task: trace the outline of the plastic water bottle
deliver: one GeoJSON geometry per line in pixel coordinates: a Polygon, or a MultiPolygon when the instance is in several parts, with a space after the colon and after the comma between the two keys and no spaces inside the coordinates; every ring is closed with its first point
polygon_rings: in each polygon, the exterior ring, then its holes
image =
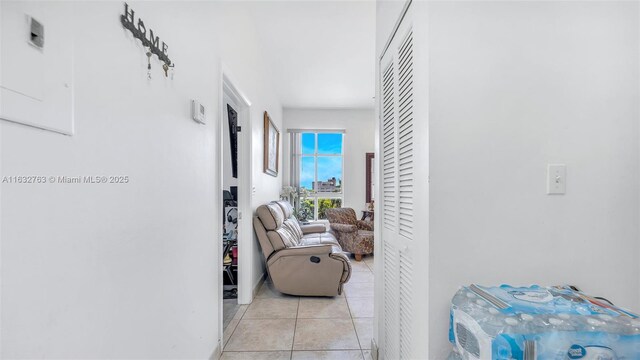
{"type": "Polygon", "coordinates": [[[584,316],[582,320],[583,321],[580,321],[581,328],[585,331],[594,332],[599,332],[603,331],[605,323],[605,322],[593,316],[584,316]]]}
{"type": "Polygon", "coordinates": [[[634,319],[627,316],[620,316],[618,321],[622,329],[621,333],[625,335],[640,336],[640,319],[634,319]]]}
{"type": "Polygon", "coordinates": [[[504,326],[505,326],[504,319],[505,316],[496,309],[492,307],[487,308],[481,307],[477,307],[477,311],[481,311],[482,315],[475,317],[482,329],[489,335],[493,337],[503,332],[504,326]]]}
{"type": "Polygon", "coordinates": [[[524,313],[523,313],[519,315],[521,331],[521,333],[536,333],[538,332],[534,321],[535,319],[532,315],[524,313]]]}
{"type": "Polygon", "coordinates": [[[575,327],[571,325],[568,321],[559,317],[550,316],[547,320],[550,325],[551,329],[553,329],[553,331],[574,331],[575,327]]]}
{"type": "Polygon", "coordinates": [[[470,296],[476,296],[469,291],[463,288],[458,291],[453,298],[452,301],[453,306],[459,308],[463,308],[468,305],[470,296]]]}

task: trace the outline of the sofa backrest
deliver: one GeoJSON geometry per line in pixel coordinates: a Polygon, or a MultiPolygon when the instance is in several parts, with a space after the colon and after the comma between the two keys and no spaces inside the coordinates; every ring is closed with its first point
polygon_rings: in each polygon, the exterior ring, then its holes
{"type": "Polygon", "coordinates": [[[257,208],[254,220],[254,227],[262,248],[263,253],[266,259],[274,252],[282,249],[299,245],[300,240],[303,236],[302,231],[297,221],[293,215],[293,209],[289,203],[281,201],[262,205],[257,208]]]}
{"type": "Polygon", "coordinates": [[[282,225],[294,234],[298,244],[303,237],[303,233],[298,221],[294,215],[294,210],[292,205],[287,201],[282,200],[274,202],[279,205],[283,212],[285,219],[282,225]]]}

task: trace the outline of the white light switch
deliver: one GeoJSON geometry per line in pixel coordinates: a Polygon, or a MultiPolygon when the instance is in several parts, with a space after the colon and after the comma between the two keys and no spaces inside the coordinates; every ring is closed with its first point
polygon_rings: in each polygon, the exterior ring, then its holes
{"type": "Polygon", "coordinates": [[[566,165],[562,164],[548,164],[547,175],[547,194],[565,194],[566,190],[566,165]]]}

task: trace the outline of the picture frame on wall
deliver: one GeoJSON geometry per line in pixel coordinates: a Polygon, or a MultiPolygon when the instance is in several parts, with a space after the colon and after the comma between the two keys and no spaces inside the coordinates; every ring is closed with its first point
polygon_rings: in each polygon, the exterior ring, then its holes
{"type": "Polygon", "coordinates": [[[279,147],[280,133],[266,111],[264,113],[264,172],[272,176],[277,177],[279,168],[279,147]]]}

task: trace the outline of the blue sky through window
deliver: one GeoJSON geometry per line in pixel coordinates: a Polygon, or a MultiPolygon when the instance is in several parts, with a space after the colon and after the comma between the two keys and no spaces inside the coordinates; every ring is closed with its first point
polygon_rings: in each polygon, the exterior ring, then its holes
{"type": "Polygon", "coordinates": [[[330,133],[319,133],[318,136],[318,154],[342,154],[342,134],[330,133]]]}
{"type": "Polygon", "coordinates": [[[301,187],[311,190],[312,188],[312,184],[314,180],[315,166],[315,157],[305,156],[301,160],[301,164],[300,183],[301,187]]]}
{"type": "Polygon", "coordinates": [[[302,153],[305,154],[314,154],[315,152],[315,134],[313,133],[303,133],[302,136],[302,153]]]}
{"type": "MultiPolygon", "coordinates": [[[[317,179],[320,181],[326,181],[334,177],[338,180],[336,185],[341,185],[342,177],[342,166],[343,156],[322,156],[322,154],[342,154],[343,146],[343,135],[340,133],[319,133],[317,136],[317,151],[319,156],[317,158],[317,179]]],[[[315,181],[316,159],[314,156],[303,156],[301,159],[300,182],[301,186],[309,190],[313,190],[313,181],[315,181]]],[[[316,150],[316,134],[312,133],[303,133],[301,139],[302,153],[306,155],[313,155],[316,150]]]]}

